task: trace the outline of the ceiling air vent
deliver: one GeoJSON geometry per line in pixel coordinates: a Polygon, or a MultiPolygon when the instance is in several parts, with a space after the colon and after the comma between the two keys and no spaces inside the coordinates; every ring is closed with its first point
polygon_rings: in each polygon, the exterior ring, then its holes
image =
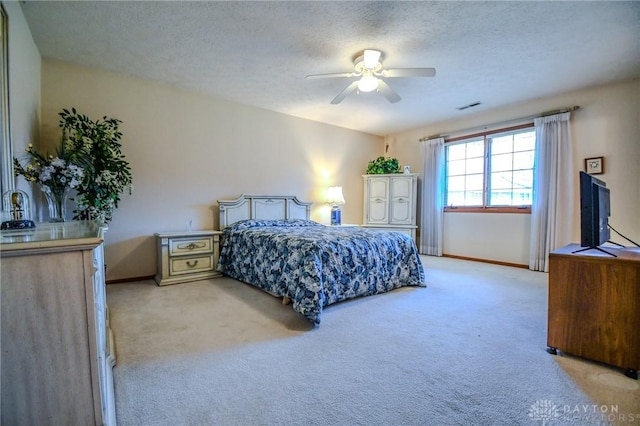
{"type": "Polygon", "coordinates": [[[470,108],[475,107],[481,104],[482,103],[478,101],[464,106],[458,107],[456,108],[461,111],[470,108]]]}

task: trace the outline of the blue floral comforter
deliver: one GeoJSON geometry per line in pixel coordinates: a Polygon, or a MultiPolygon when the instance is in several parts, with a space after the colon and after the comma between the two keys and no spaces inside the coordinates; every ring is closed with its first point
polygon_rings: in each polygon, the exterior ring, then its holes
{"type": "Polygon", "coordinates": [[[404,286],[415,286],[426,287],[423,268],[415,245],[410,236],[397,232],[386,232],[354,227],[333,227],[306,220],[243,220],[224,229],[218,266],[218,270],[231,277],[261,288],[279,296],[288,296],[293,304],[293,309],[306,317],[315,324],[319,324],[323,307],[343,300],[386,292],[404,286]]]}

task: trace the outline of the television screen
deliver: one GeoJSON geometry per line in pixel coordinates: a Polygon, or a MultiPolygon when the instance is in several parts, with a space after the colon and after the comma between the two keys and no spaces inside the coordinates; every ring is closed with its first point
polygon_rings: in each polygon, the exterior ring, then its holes
{"type": "Polygon", "coordinates": [[[580,200],[581,234],[581,247],[597,247],[610,240],[610,232],[608,224],[608,219],[610,215],[610,193],[604,182],[584,172],[580,172],[580,200]]]}

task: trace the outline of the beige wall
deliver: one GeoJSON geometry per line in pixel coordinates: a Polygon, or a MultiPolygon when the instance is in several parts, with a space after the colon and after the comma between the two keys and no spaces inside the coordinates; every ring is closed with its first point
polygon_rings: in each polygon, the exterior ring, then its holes
{"type": "MultiPolygon", "coordinates": [[[[12,1],[3,1],[2,4],[6,11],[8,20],[9,61],[9,102],[11,138],[14,156],[20,157],[28,144],[38,139],[41,95],[40,88],[41,58],[18,2],[12,1]]],[[[31,187],[21,178],[16,180],[16,187],[31,194],[31,187]]]]}
{"type": "MultiPolygon", "coordinates": [[[[577,105],[581,108],[572,115],[572,135],[574,146],[574,167],[576,183],[573,229],[574,241],[579,242],[579,195],[577,183],[578,171],[583,169],[583,158],[605,156],[605,173],[599,176],[611,190],[611,225],[623,234],[635,241],[640,243],[640,137],[640,80],[634,80],[570,93],[485,112],[468,113],[460,119],[430,125],[426,127],[388,136],[389,155],[397,157],[401,164],[411,165],[412,171],[422,172],[420,145],[417,141],[422,137],[440,134],[448,134],[485,125],[531,116],[546,111],[577,105]]],[[[445,217],[444,252],[448,254],[528,265],[530,215],[446,213],[445,217]]],[[[630,245],[613,233],[612,240],[630,245]]]]}
{"type": "Polygon", "coordinates": [[[134,186],[133,196],[124,195],[106,236],[107,280],[154,275],[156,268],[154,232],[187,230],[186,221],[193,220],[193,229],[218,229],[217,200],[234,198],[242,194],[280,194],[295,195],[303,201],[313,201],[312,219],[328,224],[330,207],[323,203],[324,190],[330,185],[342,185],[347,203],[343,207],[343,222],[359,223],[362,215],[362,175],[369,160],[381,155],[383,148],[382,138],[224,101],[172,87],[104,71],[80,67],[56,61],[43,60],[42,81],[42,138],[48,145],[59,141],[58,112],[72,106],[93,119],[108,116],[122,120],[123,151],[132,167],[134,186]]]}

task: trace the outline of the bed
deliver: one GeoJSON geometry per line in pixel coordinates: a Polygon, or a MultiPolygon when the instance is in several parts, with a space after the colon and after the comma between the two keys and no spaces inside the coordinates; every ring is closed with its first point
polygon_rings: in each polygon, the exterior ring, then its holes
{"type": "Polygon", "coordinates": [[[331,304],[358,297],[384,293],[400,287],[411,286],[426,287],[423,268],[414,242],[410,236],[398,232],[382,231],[355,227],[339,227],[325,225],[309,220],[311,203],[300,202],[295,196],[254,196],[242,195],[238,199],[218,201],[220,212],[220,228],[223,232],[218,266],[218,270],[228,276],[265,290],[271,294],[292,302],[293,309],[316,325],[320,324],[322,309],[331,304]]]}

